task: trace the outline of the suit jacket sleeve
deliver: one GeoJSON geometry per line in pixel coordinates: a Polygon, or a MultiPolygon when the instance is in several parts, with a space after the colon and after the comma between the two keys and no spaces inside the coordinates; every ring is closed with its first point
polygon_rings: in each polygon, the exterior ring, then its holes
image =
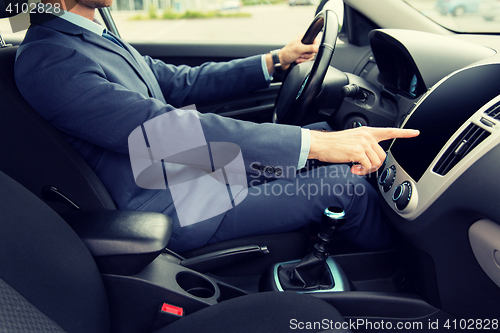
{"type": "Polygon", "coordinates": [[[145,55],[144,59],[154,74],[163,93],[168,103],[176,107],[180,107],[216,99],[220,99],[268,87],[269,83],[265,79],[262,69],[261,56],[255,56],[243,59],[238,59],[227,62],[209,62],[196,67],[191,67],[183,65],[179,66],[174,66],[151,58],[145,55]]]}
{"type": "MultiPolygon", "coordinates": [[[[60,44],[44,42],[36,42],[19,47],[15,68],[16,82],[25,99],[50,123],[64,133],[111,151],[128,154],[128,136],[133,130],[147,121],[167,112],[171,111],[175,108],[157,99],[146,96],[122,84],[108,80],[105,69],[96,61],[76,50],[60,44]]],[[[278,166],[284,168],[283,176],[292,176],[299,158],[301,134],[299,127],[269,124],[258,124],[230,119],[211,114],[199,114],[206,142],[231,142],[237,144],[241,149],[247,171],[255,173],[250,164],[256,162],[262,165],[278,166]],[[290,165],[292,168],[289,175],[285,172],[290,165]]],[[[252,60],[243,61],[236,66],[210,64],[193,69],[182,67],[178,69],[146,58],[161,87],[176,104],[180,105],[209,98],[211,92],[219,88],[216,83],[230,76],[232,80],[238,77],[237,68],[250,69],[252,60]],[[212,74],[222,68],[222,75],[212,74]],[[179,81],[188,84],[182,89],[179,81]]],[[[174,126],[184,126],[186,132],[190,130],[189,123],[181,123],[174,126]]],[[[159,130],[169,131],[168,127],[159,130]]]]}

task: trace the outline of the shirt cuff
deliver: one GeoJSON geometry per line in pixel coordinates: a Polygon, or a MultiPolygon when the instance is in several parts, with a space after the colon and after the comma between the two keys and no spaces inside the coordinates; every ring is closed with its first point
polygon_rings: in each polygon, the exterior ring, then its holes
{"type": "Polygon", "coordinates": [[[267,66],[266,60],[266,56],[264,53],[261,58],[261,61],[263,73],[266,81],[269,82],[272,80],[272,76],[270,76],[267,66]]]}
{"type": "Polygon", "coordinates": [[[311,137],[310,130],[308,129],[301,128],[301,149],[299,157],[298,166],[298,170],[302,169],[306,164],[310,150],[311,141],[311,137]]]}

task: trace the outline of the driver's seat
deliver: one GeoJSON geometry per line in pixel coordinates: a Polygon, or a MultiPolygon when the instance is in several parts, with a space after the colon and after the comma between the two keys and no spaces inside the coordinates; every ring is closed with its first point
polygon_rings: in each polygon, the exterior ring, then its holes
{"type": "MultiPolygon", "coordinates": [[[[83,243],[68,225],[53,211],[31,193],[0,171],[0,290],[0,332],[90,332],[94,333],[109,332],[113,330],[110,314],[115,305],[109,304],[103,280],[91,255],[83,243]]],[[[238,297],[190,314],[156,332],[177,333],[199,332],[210,333],[230,332],[237,333],[272,332],[292,332],[291,319],[300,322],[321,322],[325,318],[340,325],[343,319],[336,309],[322,300],[302,294],[273,292],[238,297]]],[[[347,330],[331,330],[327,332],[351,332],[347,330]]],[[[308,332],[321,332],[320,328],[308,332]]],[[[139,311],[131,308],[125,311],[139,311]]]]}

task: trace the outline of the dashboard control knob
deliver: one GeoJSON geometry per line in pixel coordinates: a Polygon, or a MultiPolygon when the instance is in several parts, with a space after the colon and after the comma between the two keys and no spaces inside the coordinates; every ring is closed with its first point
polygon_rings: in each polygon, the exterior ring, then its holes
{"type": "Polygon", "coordinates": [[[378,181],[379,183],[383,188],[384,192],[388,192],[392,187],[394,183],[396,176],[396,167],[393,165],[388,168],[385,169],[380,176],[378,181]]]}
{"type": "Polygon", "coordinates": [[[406,181],[396,187],[393,193],[392,199],[395,203],[398,210],[402,210],[407,207],[408,204],[411,198],[412,193],[412,189],[410,181],[406,181]]]}

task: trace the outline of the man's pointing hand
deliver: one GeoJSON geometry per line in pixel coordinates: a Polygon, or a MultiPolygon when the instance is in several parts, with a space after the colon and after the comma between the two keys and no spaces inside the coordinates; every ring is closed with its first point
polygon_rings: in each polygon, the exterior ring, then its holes
{"type": "Polygon", "coordinates": [[[379,142],[396,138],[411,138],[419,135],[419,130],[388,128],[358,127],[358,128],[334,132],[325,132],[311,131],[311,145],[308,158],[333,163],[346,163],[353,162],[358,163],[351,167],[351,173],[358,175],[364,175],[376,171],[382,164],[386,158],[386,154],[379,144],[379,142]]]}

